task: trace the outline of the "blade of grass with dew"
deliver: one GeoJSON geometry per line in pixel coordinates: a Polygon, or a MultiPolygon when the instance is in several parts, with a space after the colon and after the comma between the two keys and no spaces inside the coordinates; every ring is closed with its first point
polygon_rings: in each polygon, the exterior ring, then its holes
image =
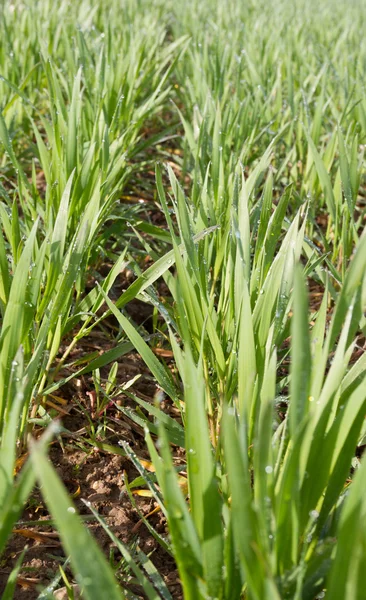
{"type": "Polygon", "coordinates": [[[209,595],[213,597],[220,597],[222,590],[223,535],[222,518],[222,504],[218,489],[218,482],[215,476],[215,466],[206,413],[204,380],[201,362],[196,368],[190,351],[186,347],[185,358],[184,383],[185,391],[185,424],[186,438],[187,468],[190,496],[191,513],[201,544],[204,575],[209,595]]]}
{"type": "Polygon", "coordinates": [[[159,432],[159,441],[160,457],[157,453],[150,436],[146,434],[146,440],[155,469],[158,480],[167,509],[167,517],[176,559],[185,598],[191,600],[204,598],[201,593],[198,582],[202,575],[201,553],[199,539],[185,499],[179,486],[176,473],[174,469],[168,442],[162,425],[159,432]]]}
{"type": "Polygon", "coordinates": [[[340,519],[338,531],[338,543],[334,561],[330,570],[325,598],[335,600],[340,600],[347,597],[361,600],[365,587],[365,548],[366,508],[364,494],[365,479],[366,475],[365,461],[362,461],[361,466],[357,471],[346,497],[340,519]]]}
{"type": "MultiPolygon", "coordinates": [[[[223,421],[223,442],[230,488],[231,492],[231,503],[234,537],[240,560],[242,573],[248,586],[248,590],[252,597],[257,600],[269,598],[266,592],[267,581],[270,576],[263,559],[261,528],[259,522],[259,518],[255,511],[253,506],[251,485],[249,479],[249,473],[246,454],[245,443],[246,435],[243,423],[235,423],[236,419],[231,410],[225,409],[223,421]]],[[[276,591],[274,597],[279,594],[276,591]]]]}
{"type": "Polygon", "coordinates": [[[309,397],[311,366],[310,343],[308,331],[308,310],[307,299],[302,272],[299,267],[295,271],[294,300],[294,315],[292,319],[292,345],[291,374],[291,401],[289,417],[290,421],[290,428],[294,435],[306,415],[309,404],[309,397]]]}

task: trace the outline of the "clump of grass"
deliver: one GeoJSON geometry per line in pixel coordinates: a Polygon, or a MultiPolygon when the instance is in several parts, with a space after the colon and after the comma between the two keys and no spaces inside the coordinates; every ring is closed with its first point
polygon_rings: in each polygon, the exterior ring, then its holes
{"type": "MultiPolygon", "coordinates": [[[[124,448],[167,519],[169,539],[164,539],[145,518],[151,533],[176,560],[185,599],[357,598],[362,596],[365,533],[364,464],[354,456],[365,437],[365,355],[354,351],[365,332],[366,268],[364,149],[366,136],[366,105],[362,81],[366,47],[363,34],[365,16],[360,0],[348,6],[287,1],[247,3],[190,0],[184,4],[156,1],[67,4],[13,1],[4,8],[1,22],[0,79],[1,104],[0,125],[0,353],[0,552],[38,480],[85,598],[132,598],[131,581],[149,598],[172,598],[151,557],[120,543],[105,523],[101,521],[123,557],[116,580],[109,565],[75,513],[75,508],[45,456],[52,429],[31,450],[31,458],[15,476],[17,453],[36,422],[44,427],[52,420],[41,405],[43,399],[76,376],[92,372],[99,382],[99,369],[135,348],[180,416],[179,423],[158,405],[128,393],[145,412],[129,411],[128,416],[146,429],[146,441],[156,472],[152,478],[126,444],[124,448]],[[155,209],[163,212],[167,228],[162,231],[119,200],[127,185],[169,154],[168,168],[156,165],[155,209]],[[76,346],[111,314],[119,328],[114,347],[64,376],[62,368],[76,346]],[[153,352],[146,332],[138,327],[123,309],[136,298],[154,306],[154,328],[175,356],[173,373],[153,352]],[[137,278],[114,303],[108,295],[128,260],[137,278]],[[113,259],[108,275],[88,292],[85,284],[102,255],[113,259]],[[174,447],[186,450],[188,498],[176,473],[174,447]],[[154,259],[143,273],[137,259],[142,250],[154,259]],[[161,299],[155,284],[162,278],[170,295],[161,299]],[[306,286],[308,281],[318,291],[316,304],[306,286]],[[175,146],[173,155],[165,148],[167,140],[175,146]]],[[[106,397],[118,390],[115,365],[111,367],[106,397]]],[[[19,562],[8,582],[5,598],[13,598],[19,562]]]]}

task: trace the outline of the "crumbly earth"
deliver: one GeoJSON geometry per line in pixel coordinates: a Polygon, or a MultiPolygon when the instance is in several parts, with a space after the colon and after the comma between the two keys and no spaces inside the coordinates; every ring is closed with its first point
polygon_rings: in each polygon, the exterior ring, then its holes
{"type": "MultiPolygon", "coordinates": [[[[120,495],[123,488],[123,473],[126,472],[130,482],[137,474],[126,457],[104,453],[92,448],[88,453],[66,446],[63,450],[57,442],[50,450],[50,458],[70,494],[76,495],[74,501],[81,515],[89,516],[90,512],[81,499],[88,500],[103,517],[115,535],[125,543],[137,543],[141,550],[150,556],[152,561],[164,578],[174,598],[180,598],[180,587],[174,561],[158,544],[143,524],[137,525],[140,518],[137,512],[132,506],[127,495],[120,495]]],[[[63,565],[65,557],[57,535],[47,523],[43,527],[41,522],[48,519],[49,515],[40,495],[36,489],[23,515],[22,521],[38,521],[37,526],[19,525],[17,529],[24,529],[25,531],[14,534],[3,558],[0,570],[0,596],[3,592],[6,581],[11,570],[26,543],[28,547],[14,599],[33,600],[37,598],[40,590],[52,580],[58,572],[59,565],[63,565]],[[34,536],[29,538],[24,535],[34,536]]],[[[107,558],[113,553],[115,564],[122,558],[103,528],[90,519],[88,526],[107,558]]],[[[161,513],[157,513],[149,518],[151,523],[159,533],[166,535],[166,523],[161,513]]],[[[137,503],[142,514],[148,514],[156,506],[151,499],[137,498],[137,503]]],[[[135,452],[142,457],[144,452],[138,443],[134,445],[135,452]]],[[[72,574],[67,568],[66,572],[72,582],[72,574]]],[[[138,589],[133,592],[143,599],[138,589]]]]}
{"type": "MultiPolygon", "coordinates": [[[[63,425],[69,433],[54,441],[49,450],[49,457],[68,491],[72,496],[79,512],[87,521],[87,525],[108,559],[112,557],[115,565],[122,559],[121,555],[104,530],[95,521],[83,500],[88,500],[104,519],[117,537],[127,544],[138,545],[141,550],[148,555],[166,582],[173,598],[181,599],[181,588],[174,560],[163,550],[140,520],[140,516],[123,490],[125,472],[130,482],[139,475],[118,444],[122,440],[127,441],[140,459],[149,460],[144,441],[142,429],[121,412],[111,402],[100,414],[97,407],[94,383],[91,376],[86,375],[78,380],[73,380],[58,391],[57,395],[64,400],[61,417],[63,425]],[[112,447],[115,453],[104,451],[100,446],[104,443],[112,447]],[[93,437],[92,427],[98,431],[93,437]]],[[[0,598],[3,592],[9,575],[26,544],[28,547],[18,579],[14,600],[36,600],[41,590],[59,574],[59,566],[64,566],[65,556],[57,534],[47,521],[50,517],[39,490],[35,488],[0,563],[0,598]]],[[[146,400],[152,399],[157,390],[151,375],[139,356],[135,352],[119,358],[117,380],[120,385],[130,380],[137,375],[142,375],[129,390],[146,400]]],[[[84,340],[82,353],[88,353],[96,349],[108,350],[105,339],[96,335],[84,340]]],[[[132,303],[129,309],[131,317],[137,322],[147,321],[150,315],[144,305],[137,306],[132,303]]],[[[167,536],[166,522],[160,511],[149,517],[149,521],[160,534],[167,536]]],[[[147,515],[157,506],[152,499],[136,496],[136,503],[142,514],[147,515]]],[[[123,407],[132,407],[135,403],[121,393],[115,400],[123,407]]],[[[137,586],[129,588],[138,599],[146,597],[137,586]]],[[[110,366],[100,370],[102,379],[107,377],[110,366]]],[[[74,578],[68,566],[65,572],[72,584],[74,578]]],[[[61,589],[57,599],[66,597],[61,589]]],[[[173,410],[167,402],[166,410],[173,410]]],[[[62,588],[62,579],[57,587],[62,588]]]]}

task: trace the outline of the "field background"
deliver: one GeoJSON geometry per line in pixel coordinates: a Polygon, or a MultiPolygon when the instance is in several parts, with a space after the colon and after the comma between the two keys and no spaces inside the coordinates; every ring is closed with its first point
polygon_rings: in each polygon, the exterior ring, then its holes
{"type": "Polygon", "coordinates": [[[366,587],[366,466],[362,456],[366,441],[366,181],[365,160],[366,128],[366,14],[364,1],[216,0],[117,0],[69,2],[44,0],[0,1],[0,592],[4,600],[57,598],[185,600],[363,600],[366,587]]]}

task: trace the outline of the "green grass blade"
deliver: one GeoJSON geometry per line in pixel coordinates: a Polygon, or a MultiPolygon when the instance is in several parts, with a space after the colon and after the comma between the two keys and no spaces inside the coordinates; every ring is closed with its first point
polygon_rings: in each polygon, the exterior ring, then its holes
{"type": "Polygon", "coordinates": [[[307,413],[309,402],[309,396],[311,369],[311,362],[308,320],[308,309],[307,296],[302,273],[299,266],[295,272],[294,301],[294,315],[292,319],[291,368],[291,400],[289,416],[290,420],[290,428],[294,437],[299,426],[307,413]]]}

